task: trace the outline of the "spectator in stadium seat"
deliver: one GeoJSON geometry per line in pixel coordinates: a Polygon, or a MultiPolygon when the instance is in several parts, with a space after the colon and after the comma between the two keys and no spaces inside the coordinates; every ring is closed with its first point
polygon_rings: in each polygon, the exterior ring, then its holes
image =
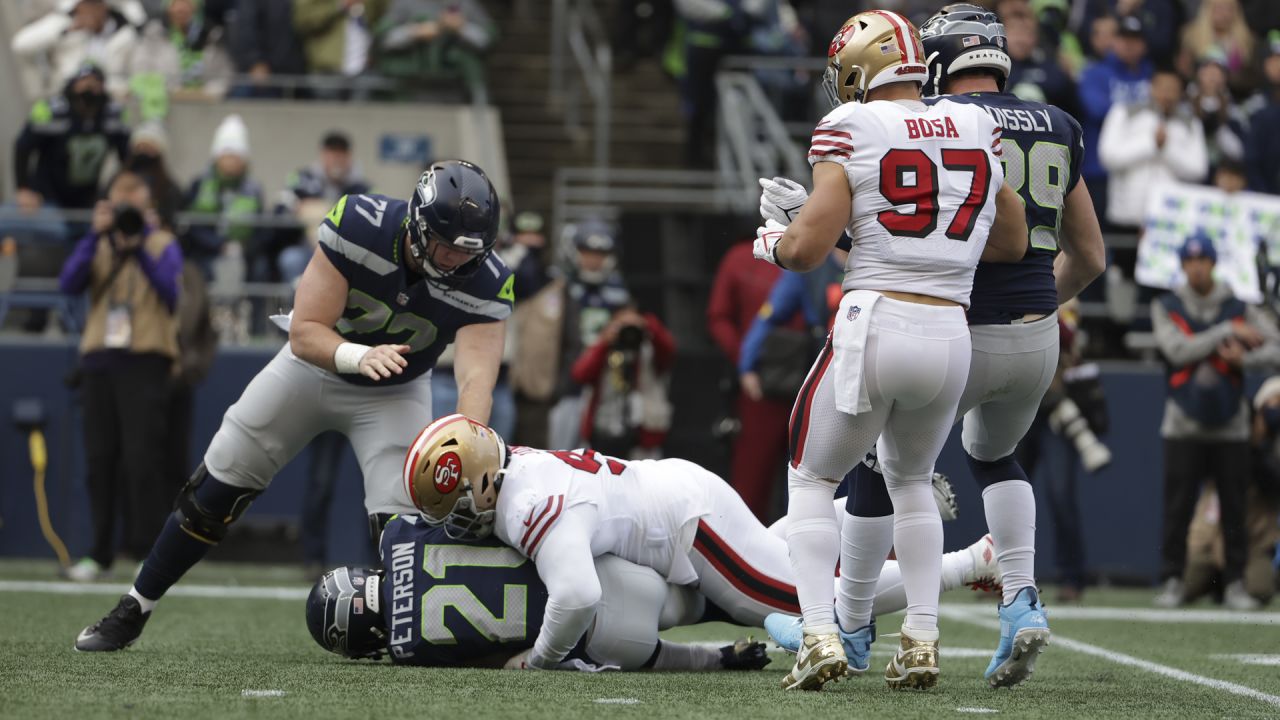
{"type": "Polygon", "coordinates": [[[1218,53],[1212,52],[1201,60],[1197,68],[1195,78],[1187,93],[1189,103],[1202,125],[1207,145],[1210,168],[1215,168],[1224,161],[1241,162],[1244,158],[1244,146],[1248,131],[1248,117],[1228,90],[1228,73],[1225,58],[1218,53]]]}
{"type": "Polygon", "coordinates": [[[680,92],[682,108],[687,124],[685,162],[692,167],[710,165],[714,157],[714,134],[717,93],[715,85],[715,77],[721,58],[744,50],[753,25],[766,15],[775,2],[771,0],[674,0],[677,13],[684,26],[680,92]]]}
{"type": "Polygon", "coordinates": [[[60,96],[36,102],[26,123],[14,143],[14,167],[17,205],[24,210],[31,211],[46,203],[69,209],[91,209],[98,198],[100,178],[105,161],[113,149],[122,161],[128,153],[129,131],[122,119],[120,108],[110,101],[104,90],[104,73],[95,65],[86,65],[69,80],[60,96]]]}
{"type": "Polygon", "coordinates": [[[641,312],[630,304],[615,312],[609,323],[573,363],[571,372],[573,380],[586,388],[582,413],[580,435],[589,447],[610,456],[633,459],[656,459],[661,457],[661,446],[671,425],[672,409],[668,394],[669,378],[676,350],[674,337],[654,314],[641,312]]]}
{"type": "MultiPolygon", "coordinates": [[[[369,193],[372,188],[353,159],[351,142],[348,134],[333,129],[325,134],[320,143],[319,156],[315,162],[292,173],[288,179],[276,210],[277,215],[284,214],[314,216],[314,209],[307,213],[303,205],[319,205],[326,211],[345,195],[369,193]]],[[[297,231],[279,230],[275,244],[282,248],[279,252],[278,265],[280,279],[285,282],[292,282],[301,276],[315,249],[314,245],[305,241],[306,235],[297,231]]]]}
{"type": "Polygon", "coordinates": [[[24,27],[14,34],[11,43],[15,55],[25,62],[37,64],[47,56],[51,71],[44,88],[51,91],[76,75],[87,62],[103,68],[107,91],[116,99],[123,99],[128,89],[127,63],[131,49],[137,38],[136,28],[146,21],[146,14],[138,0],[126,0],[110,3],[105,0],[63,0],[54,11],[24,27]]]}
{"type": "Polygon", "coordinates": [[[235,19],[230,28],[230,48],[237,72],[250,77],[249,82],[234,86],[229,94],[234,97],[274,98],[284,96],[284,89],[268,86],[273,76],[301,76],[307,72],[301,39],[295,29],[292,2],[277,0],[238,0],[235,19]]]}
{"type": "Polygon", "coordinates": [[[228,90],[233,70],[230,58],[224,46],[225,28],[208,23],[202,7],[197,0],[170,0],[163,19],[152,19],[143,27],[140,40],[133,48],[129,65],[131,90],[146,104],[150,94],[167,90],[221,97],[228,90]]]}
{"type": "Polygon", "coordinates": [[[1254,74],[1254,54],[1255,38],[1247,25],[1238,0],[1203,0],[1195,17],[1187,26],[1183,33],[1182,46],[1184,57],[1183,61],[1187,67],[1211,54],[1223,58],[1232,91],[1237,97],[1246,97],[1256,81],[1254,74]]]}
{"type": "MultiPolygon", "coordinates": [[[[733,446],[729,480],[756,516],[764,519],[770,512],[769,498],[779,477],[778,469],[787,458],[787,426],[794,400],[771,398],[754,399],[740,383],[734,383],[738,387],[734,411],[740,424],[733,446]]],[[[716,345],[733,366],[736,379],[743,340],[782,271],[772,264],[756,262],[753,257],[751,240],[733,245],[721,261],[714,278],[707,310],[708,330],[716,345]]]]}
{"type": "MultiPolygon", "coordinates": [[[[68,81],[62,94],[47,100],[37,101],[13,145],[15,192],[6,207],[17,211],[14,216],[4,221],[0,234],[18,240],[18,259],[23,276],[55,277],[69,252],[68,227],[59,210],[89,210],[99,197],[101,172],[108,157],[113,152],[123,159],[127,153],[128,129],[122,121],[120,109],[104,93],[104,78],[101,69],[88,65],[68,81]]],[[[31,313],[25,326],[28,331],[37,332],[44,327],[48,314],[37,309],[31,313]]],[[[78,236],[88,225],[78,221],[71,232],[78,236]]]]}
{"type": "MultiPolygon", "coordinates": [[[[356,78],[367,69],[373,49],[373,32],[386,12],[390,0],[292,0],[294,27],[301,38],[309,74],[339,75],[349,78],[356,78]]],[[[317,87],[314,93],[322,97],[348,97],[350,93],[317,87]]]]}
{"type": "Polygon", "coordinates": [[[375,27],[378,49],[376,65],[379,73],[388,77],[411,81],[402,84],[400,93],[412,96],[424,87],[418,80],[425,78],[460,78],[474,96],[484,94],[484,67],[482,55],[494,39],[494,24],[477,0],[393,0],[387,14],[375,27]]]}
{"type": "MultiPolygon", "coordinates": [[[[1153,67],[1148,57],[1142,22],[1135,16],[1126,16],[1118,21],[1117,30],[1110,48],[1096,48],[1103,58],[1086,66],[1081,75],[1079,83],[1082,128],[1084,133],[1085,153],[1081,172],[1087,183],[1100,219],[1107,219],[1108,189],[1108,173],[1099,157],[1099,139],[1103,124],[1113,106],[1126,106],[1145,103],[1148,99],[1153,67]]],[[[1099,29],[1099,39],[1106,39],[1107,33],[1099,29]]],[[[1105,26],[1109,21],[1104,18],[1094,21],[1105,26]]]]}
{"type": "Polygon", "coordinates": [[[1161,70],[1152,78],[1149,102],[1133,105],[1114,105],[1107,115],[1098,140],[1098,152],[1102,165],[1109,173],[1108,219],[1113,225],[1136,229],[1144,221],[1149,193],[1171,182],[1201,182],[1206,178],[1209,166],[1204,130],[1199,120],[1183,100],[1183,82],[1180,76],[1169,70],[1161,70]]]}
{"type": "Polygon", "coordinates": [[[1262,64],[1263,81],[1257,97],[1250,103],[1257,107],[1251,117],[1245,160],[1248,170],[1249,190],[1275,194],[1280,193],[1280,134],[1274,130],[1280,126],[1280,30],[1271,30],[1267,36],[1267,43],[1262,64]]]}
{"type": "Polygon", "coordinates": [[[1061,67],[1052,49],[1040,46],[1039,25],[1026,3],[1001,3],[1002,11],[1008,4],[1009,12],[1000,16],[1006,29],[1009,55],[1012,61],[1011,71],[1005,86],[1005,90],[1025,99],[1056,105],[1076,117],[1079,113],[1079,103],[1074,81],[1061,67]]]}
{"type": "Polygon", "coordinates": [[[1151,312],[1156,341],[1167,366],[1167,398],[1160,432],[1164,442],[1164,523],[1162,547],[1161,590],[1154,602],[1169,608],[1186,602],[1184,579],[1187,553],[1187,532],[1202,482],[1210,476],[1216,479],[1226,560],[1223,572],[1225,604],[1236,609],[1254,609],[1258,604],[1244,589],[1242,580],[1247,552],[1246,517],[1246,490],[1251,473],[1249,411],[1243,392],[1243,368],[1280,363],[1280,332],[1263,312],[1236,299],[1228,286],[1212,278],[1217,255],[1211,238],[1200,229],[1189,237],[1180,252],[1186,284],[1152,301],[1151,312]]]}
{"type": "Polygon", "coordinates": [[[263,213],[262,187],[249,176],[250,145],[247,129],[238,115],[230,115],[224,119],[215,132],[211,150],[211,163],[204,173],[192,182],[186,195],[186,210],[193,213],[219,215],[218,222],[199,222],[191,224],[184,239],[195,261],[211,276],[213,259],[228,252],[229,242],[240,246],[236,253],[243,257],[251,280],[264,279],[268,274],[268,259],[265,253],[268,237],[265,231],[248,222],[236,222],[237,216],[251,216],[263,213]]]}
{"type": "Polygon", "coordinates": [[[171,374],[178,353],[177,308],[182,256],[171,234],[155,227],[147,184],[138,176],[124,171],[111,180],[106,198],[94,206],[92,228],[79,242],[60,274],[60,288],[69,295],[89,294],[89,309],[80,346],[79,376],[84,406],[84,438],[94,545],[88,556],[68,572],[74,580],[92,580],[110,568],[115,556],[116,507],[126,507],[125,548],[134,559],[145,557],[166,517],[181,477],[166,479],[165,449],[170,436],[167,427],[171,374]]]}

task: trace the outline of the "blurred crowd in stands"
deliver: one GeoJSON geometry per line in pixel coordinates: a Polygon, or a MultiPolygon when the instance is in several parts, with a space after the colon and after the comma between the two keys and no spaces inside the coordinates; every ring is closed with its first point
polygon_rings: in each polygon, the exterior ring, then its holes
{"type": "Polygon", "coordinates": [[[357,79],[369,73],[394,81],[376,88],[398,95],[415,93],[422,83],[437,78],[458,79],[474,91],[483,81],[481,54],[494,38],[494,25],[477,0],[28,0],[26,5],[31,21],[11,38],[12,50],[23,63],[24,88],[30,97],[53,95],[88,61],[104,71],[107,92],[114,101],[133,105],[142,121],[163,117],[168,96],[337,98],[351,97],[353,92],[369,92],[357,79]]]}

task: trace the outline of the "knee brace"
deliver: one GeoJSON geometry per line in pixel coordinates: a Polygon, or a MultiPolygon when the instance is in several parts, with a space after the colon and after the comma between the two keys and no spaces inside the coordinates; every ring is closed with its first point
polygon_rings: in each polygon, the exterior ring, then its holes
{"type": "Polygon", "coordinates": [[[225,537],[228,527],[244,513],[261,491],[233,487],[210,476],[202,462],[175,500],[174,513],[182,529],[190,535],[211,545],[216,545],[225,537]]]}
{"type": "Polygon", "coordinates": [[[1012,454],[993,461],[985,461],[977,460],[966,452],[965,456],[971,472],[979,488],[983,489],[1000,482],[1015,480],[1021,480],[1029,483],[1028,477],[1012,454]]]}
{"type": "Polygon", "coordinates": [[[859,463],[849,475],[850,491],[846,499],[846,513],[858,517],[883,517],[893,515],[894,511],[892,501],[888,493],[884,476],[867,463],[859,463]]]}

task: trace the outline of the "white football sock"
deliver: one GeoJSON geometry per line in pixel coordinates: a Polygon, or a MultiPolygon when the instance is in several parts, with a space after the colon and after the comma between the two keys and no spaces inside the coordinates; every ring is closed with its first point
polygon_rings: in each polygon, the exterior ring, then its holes
{"type": "Polygon", "coordinates": [[[894,505],[894,549],[899,562],[908,604],[904,625],[920,631],[936,630],[938,599],[942,580],[941,576],[943,533],[939,511],[933,497],[930,474],[912,479],[902,479],[886,476],[887,488],[894,505]]]}
{"type": "Polygon", "coordinates": [[[811,633],[836,633],[834,607],[834,588],[831,580],[840,554],[840,533],[832,501],[835,487],[833,483],[817,478],[795,468],[788,468],[789,492],[788,521],[786,538],[805,630],[811,633]]]}
{"type": "Polygon", "coordinates": [[[131,587],[127,594],[137,600],[144,614],[152,611],[156,605],[158,601],[148,599],[143,596],[133,587],[131,587]]]}
{"type": "MultiPolygon", "coordinates": [[[[906,593],[902,581],[900,565],[896,560],[885,561],[878,583],[875,587],[875,596],[872,611],[874,617],[901,611],[907,607],[906,593]]],[[[944,554],[942,564],[942,579],[940,591],[944,592],[955,589],[964,585],[965,579],[972,571],[973,565],[972,557],[967,549],[944,554]]],[[[838,601],[837,614],[843,627],[849,630],[857,629],[844,625],[844,616],[840,614],[840,606],[838,601]]]]}
{"type": "Polygon", "coordinates": [[[875,517],[857,517],[844,512],[841,530],[840,574],[836,596],[836,613],[840,626],[849,632],[867,625],[871,620],[874,602],[878,599],[880,583],[886,558],[893,545],[893,516],[875,517]]]}
{"type": "Polygon", "coordinates": [[[990,485],[982,492],[985,515],[992,537],[1000,570],[1004,604],[1010,603],[1021,589],[1034,586],[1035,538],[1036,508],[1034,494],[1030,483],[1023,480],[1009,480],[990,485]]]}
{"type": "Polygon", "coordinates": [[[658,654],[651,669],[663,671],[706,671],[723,669],[720,663],[721,657],[719,649],[700,645],[695,645],[664,641],[659,641],[658,654]]]}

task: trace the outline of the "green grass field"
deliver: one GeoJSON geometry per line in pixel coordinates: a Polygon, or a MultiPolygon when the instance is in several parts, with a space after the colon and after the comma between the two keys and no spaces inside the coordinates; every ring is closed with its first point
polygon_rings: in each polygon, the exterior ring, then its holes
{"type": "MultiPolygon", "coordinates": [[[[403,668],[384,663],[348,662],[319,650],[306,631],[300,597],[306,587],[297,570],[208,564],[195,570],[179,589],[290,587],[292,600],[171,596],[162,602],[138,644],[125,652],[106,655],[75,654],[71,646],[77,632],[111,608],[120,585],[92,588],[94,595],[60,583],[32,584],[55,579],[51,564],[0,562],[0,643],[0,718],[177,717],[402,718],[738,718],[929,718],[990,714],[1019,718],[1280,717],[1280,611],[1237,617],[1205,605],[1161,615],[1148,609],[1149,591],[1096,590],[1080,607],[1049,607],[1054,640],[1030,683],[1010,691],[990,691],[980,679],[996,639],[993,604],[960,592],[944,596],[942,678],[939,687],[926,693],[888,691],[878,674],[838,683],[819,693],[785,693],[776,687],[790,660],[778,651],[771,666],[762,672],[701,674],[609,673],[599,675],[403,668]]],[[[669,638],[694,641],[728,641],[748,633],[723,624],[673,630],[669,638]]],[[[881,670],[894,640],[880,640],[872,669],[881,670]]],[[[881,618],[883,632],[896,630],[898,618],[881,618]]]]}

